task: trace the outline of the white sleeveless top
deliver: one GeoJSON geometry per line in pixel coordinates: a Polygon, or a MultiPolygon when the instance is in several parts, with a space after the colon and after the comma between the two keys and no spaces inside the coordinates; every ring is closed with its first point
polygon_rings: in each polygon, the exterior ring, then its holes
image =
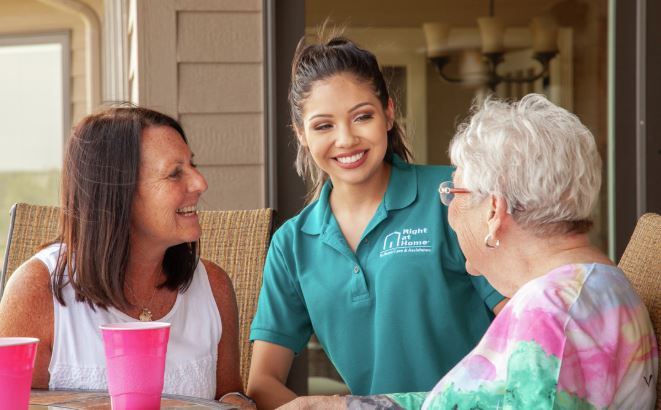
{"type": "MultiPolygon", "coordinates": [[[[221,319],[203,263],[198,262],[190,287],[183,293],[179,293],[171,311],[158,321],[171,323],[170,333],[167,351],[164,382],[164,393],[213,399],[216,391],[216,379],[217,349],[222,333],[221,319]]],[[[54,334],[53,349],[49,368],[50,378],[49,389],[74,389],[107,390],[103,341],[99,326],[106,323],[129,322],[137,320],[114,308],[92,310],[87,303],[76,302],[72,285],[67,285],[62,291],[66,306],[62,306],[54,297],[54,334]]],[[[44,263],[53,276],[60,244],[54,244],[38,252],[35,257],[44,263]]]]}

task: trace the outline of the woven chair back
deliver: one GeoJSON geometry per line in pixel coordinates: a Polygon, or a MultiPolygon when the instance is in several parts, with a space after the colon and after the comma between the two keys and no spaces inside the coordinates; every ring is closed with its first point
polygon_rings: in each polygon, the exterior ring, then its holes
{"type": "MultiPolygon", "coordinates": [[[[640,218],[618,265],[624,272],[645,304],[649,312],[655,331],[657,342],[661,344],[661,215],[649,213],[640,218]]],[[[656,379],[657,396],[656,409],[661,410],[661,383],[656,379]]],[[[661,376],[661,365],[660,367],[658,375],[661,376]]]]}
{"type": "Polygon", "coordinates": [[[201,248],[201,256],[205,259],[215,262],[226,271],[232,280],[236,294],[239,312],[239,339],[241,355],[241,375],[244,387],[247,385],[252,347],[249,338],[250,326],[256,310],[258,297],[262,282],[263,269],[271,235],[273,211],[269,209],[258,209],[256,210],[219,211],[206,211],[200,212],[200,222],[202,227],[201,248]]]}
{"type": "Polygon", "coordinates": [[[0,298],[3,293],[5,284],[13,272],[25,261],[35,254],[41,245],[54,240],[58,234],[59,212],[59,207],[31,205],[24,203],[15,203],[10,211],[9,231],[2,269],[2,276],[0,280],[0,298]]]}
{"type": "MultiPolygon", "coordinates": [[[[249,338],[250,325],[256,311],[257,301],[262,281],[263,268],[271,235],[273,213],[272,209],[255,209],[257,210],[203,211],[199,212],[202,229],[201,246],[201,257],[214,262],[224,269],[232,280],[236,292],[239,314],[239,332],[241,376],[246,387],[252,348],[249,338]]],[[[41,245],[55,239],[58,232],[59,208],[18,203],[12,206],[8,240],[0,283],[0,297],[7,281],[13,272],[25,261],[35,254],[41,245]]]]}

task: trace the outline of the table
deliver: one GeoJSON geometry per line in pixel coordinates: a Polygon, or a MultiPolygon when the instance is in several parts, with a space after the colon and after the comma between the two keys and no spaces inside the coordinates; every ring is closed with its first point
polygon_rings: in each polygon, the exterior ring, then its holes
{"type": "MultiPolygon", "coordinates": [[[[104,391],[57,390],[49,390],[33,389],[31,392],[29,410],[62,410],[67,409],[92,410],[111,410],[109,394],[104,391]]],[[[161,402],[161,409],[201,410],[206,409],[220,409],[225,410],[238,409],[237,407],[208,400],[198,398],[172,395],[163,395],[161,402]]]]}

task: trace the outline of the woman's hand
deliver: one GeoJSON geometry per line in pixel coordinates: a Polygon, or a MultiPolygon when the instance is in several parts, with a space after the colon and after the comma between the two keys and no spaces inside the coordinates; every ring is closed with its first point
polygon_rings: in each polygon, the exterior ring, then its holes
{"type": "Polygon", "coordinates": [[[281,410],[304,410],[313,409],[336,410],[346,410],[346,402],[344,397],[338,396],[307,396],[305,397],[299,397],[292,401],[278,408],[281,410]]]}

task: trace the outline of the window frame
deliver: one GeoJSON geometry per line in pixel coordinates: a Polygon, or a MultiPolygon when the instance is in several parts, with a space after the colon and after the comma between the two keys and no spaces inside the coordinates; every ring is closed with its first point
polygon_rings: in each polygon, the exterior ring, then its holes
{"type": "Polygon", "coordinates": [[[5,34],[0,35],[0,47],[51,44],[58,44],[61,46],[62,78],[62,136],[63,149],[71,131],[71,62],[70,31],[64,31],[58,31],[39,33],[5,34]]]}

